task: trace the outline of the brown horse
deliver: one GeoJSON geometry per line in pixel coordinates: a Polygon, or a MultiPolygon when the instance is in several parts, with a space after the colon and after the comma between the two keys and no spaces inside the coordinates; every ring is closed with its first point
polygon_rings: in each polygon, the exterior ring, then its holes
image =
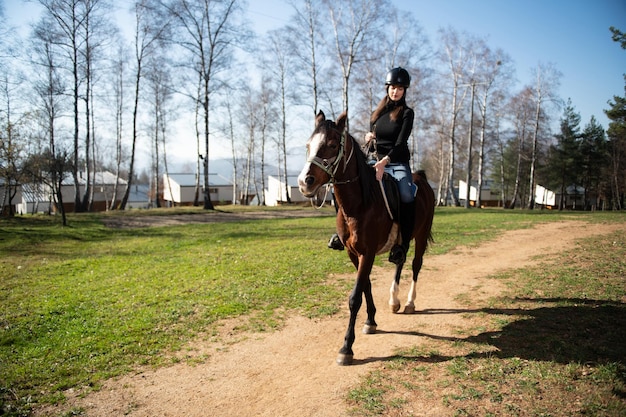
{"type": "MultiPolygon", "coordinates": [[[[376,310],[372,296],[370,275],[376,255],[388,252],[400,239],[399,227],[391,218],[387,211],[380,184],[376,179],[373,168],[367,164],[366,157],[355,140],[345,129],[347,114],[343,113],[335,122],[326,119],[324,113],[320,111],[316,118],[316,128],[307,143],[307,161],[298,178],[299,188],[304,197],[312,197],[324,184],[333,184],[338,211],[337,216],[337,231],[348,252],[350,258],[357,270],[356,282],[349,299],[350,320],[343,344],[336,362],[341,365],[352,364],[356,317],[365,296],[367,315],[363,333],[370,334],[376,332],[375,314],[376,310]]],[[[413,235],[416,247],[412,265],[413,279],[404,312],[413,314],[416,295],[416,281],[422,265],[423,255],[431,238],[431,230],[434,212],[434,194],[423,173],[413,175],[418,188],[416,199],[416,220],[413,235]]],[[[403,264],[396,267],[394,280],[391,285],[389,305],[394,313],[400,310],[400,302],[398,298],[400,276],[403,264]]]]}

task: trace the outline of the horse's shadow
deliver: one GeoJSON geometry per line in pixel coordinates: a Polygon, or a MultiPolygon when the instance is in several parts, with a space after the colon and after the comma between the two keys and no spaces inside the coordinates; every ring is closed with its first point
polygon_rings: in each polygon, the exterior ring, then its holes
{"type": "MultiPolygon", "coordinates": [[[[449,310],[426,310],[418,311],[414,314],[467,314],[480,313],[499,316],[510,322],[499,331],[489,331],[467,337],[449,337],[415,331],[396,331],[380,329],[376,333],[390,333],[419,336],[435,340],[470,343],[495,347],[487,353],[470,353],[465,357],[518,358],[539,361],[550,361],[564,364],[573,363],[590,363],[594,364],[619,363],[626,366],[626,304],[599,300],[571,299],[518,299],[512,301],[520,301],[531,308],[500,309],[492,308],[449,310]]],[[[399,354],[386,357],[355,359],[355,364],[379,361],[388,361],[401,358],[408,360],[431,363],[444,362],[457,357],[444,355],[412,356],[399,354]]]]}

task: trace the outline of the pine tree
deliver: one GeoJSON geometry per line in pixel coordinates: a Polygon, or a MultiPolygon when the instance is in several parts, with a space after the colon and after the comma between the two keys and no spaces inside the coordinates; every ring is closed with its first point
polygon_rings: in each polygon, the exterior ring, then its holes
{"type": "Polygon", "coordinates": [[[548,178],[550,178],[551,185],[556,186],[560,189],[559,211],[565,208],[565,199],[566,191],[568,186],[580,184],[582,159],[579,146],[581,138],[580,127],[580,116],[575,110],[570,99],[567,104],[560,122],[560,133],[555,136],[557,143],[551,147],[548,165],[548,178]]]}
{"type": "Polygon", "coordinates": [[[596,209],[601,200],[604,201],[602,188],[603,180],[603,172],[608,162],[605,131],[592,115],[590,122],[585,127],[582,133],[580,145],[581,163],[581,175],[582,185],[585,190],[585,196],[584,201],[585,205],[585,209],[596,209]],[[595,201],[591,201],[592,197],[595,201]]]}

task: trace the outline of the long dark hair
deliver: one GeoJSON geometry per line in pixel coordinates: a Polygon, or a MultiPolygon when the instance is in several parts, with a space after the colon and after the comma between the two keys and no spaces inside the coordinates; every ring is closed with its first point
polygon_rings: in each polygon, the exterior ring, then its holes
{"type": "MultiPolygon", "coordinates": [[[[390,115],[391,120],[395,122],[403,113],[406,106],[406,87],[404,93],[400,100],[394,103],[389,97],[388,93],[381,99],[377,107],[372,114],[370,121],[371,126],[375,123],[383,112],[390,107],[394,107],[390,115]]],[[[388,91],[389,86],[387,86],[386,91],[388,91]]]]}

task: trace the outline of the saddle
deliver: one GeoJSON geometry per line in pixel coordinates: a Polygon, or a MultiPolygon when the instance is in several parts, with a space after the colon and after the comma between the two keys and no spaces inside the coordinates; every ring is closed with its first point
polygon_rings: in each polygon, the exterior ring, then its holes
{"type": "Polygon", "coordinates": [[[400,198],[400,194],[398,188],[397,181],[389,174],[385,172],[383,175],[382,182],[383,197],[388,210],[388,213],[393,221],[399,221],[400,198]]]}

